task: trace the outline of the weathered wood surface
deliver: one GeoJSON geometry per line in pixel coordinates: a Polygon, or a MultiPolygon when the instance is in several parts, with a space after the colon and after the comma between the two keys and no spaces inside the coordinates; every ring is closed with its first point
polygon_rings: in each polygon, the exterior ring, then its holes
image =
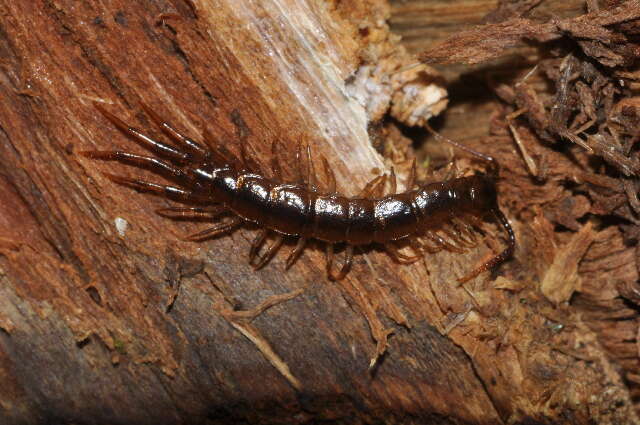
{"type": "Polygon", "coordinates": [[[280,160],[291,174],[297,140],[309,141],[314,152],[326,155],[337,174],[340,191],[352,195],[377,172],[390,169],[370,141],[382,140],[386,146],[408,142],[394,127],[370,125],[387,114],[392,102],[406,106],[394,116],[422,120],[442,109],[442,90],[428,78],[417,83],[414,92],[433,95],[412,99],[402,94],[412,75],[384,79],[394,69],[412,61],[396,47],[384,23],[390,9],[382,2],[365,1],[334,4],[317,1],[68,1],[0,2],[0,381],[1,423],[290,423],[324,419],[350,423],[382,421],[405,423],[522,423],[526,421],[587,423],[591,420],[613,423],[635,422],[627,392],[591,330],[577,326],[572,311],[558,309],[541,295],[537,270],[577,263],[581,257],[540,255],[541,249],[519,221],[512,220],[520,239],[516,259],[505,266],[497,283],[486,274],[462,287],[455,280],[489,254],[489,245],[463,255],[442,252],[412,266],[399,266],[374,248],[360,253],[350,275],[340,283],[327,282],[321,246],[309,248],[292,269],[284,273],[284,252],[263,270],[253,272],[245,257],[256,229],[241,229],[229,237],[203,243],[183,242],[180,237],[206,225],[171,221],[153,214],[168,202],[112,185],[100,172],[109,170],[134,176],[137,171],[80,157],[78,150],[128,148],[133,145],[92,107],[92,101],[106,102],[110,111],[157,135],[139,105],[143,101],[196,139],[206,127],[223,140],[243,140],[268,169],[271,141],[283,141],[280,160]],[[270,301],[281,301],[249,321],[250,311],[270,301]]]}

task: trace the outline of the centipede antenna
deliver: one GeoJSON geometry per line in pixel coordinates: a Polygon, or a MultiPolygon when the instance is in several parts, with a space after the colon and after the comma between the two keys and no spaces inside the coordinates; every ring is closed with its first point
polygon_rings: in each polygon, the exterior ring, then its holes
{"type": "Polygon", "coordinates": [[[514,232],[508,220],[504,214],[500,209],[497,208],[493,210],[494,214],[503,227],[507,232],[508,236],[507,243],[507,247],[496,259],[495,263],[489,267],[496,266],[505,261],[513,256],[515,250],[516,240],[514,232]]]}
{"type": "Polygon", "coordinates": [[[425,126],[428,131],[435,136],[437,140],[443,141],[455,147],[487,162],[489,166],[488,169],[490,175],[497,176],[499,172],[499,165],[496,159],[491,156],[474,150],[460,143],[450,139],[444,136],[437,132],[427,123],[425,123],[425,126]]]}

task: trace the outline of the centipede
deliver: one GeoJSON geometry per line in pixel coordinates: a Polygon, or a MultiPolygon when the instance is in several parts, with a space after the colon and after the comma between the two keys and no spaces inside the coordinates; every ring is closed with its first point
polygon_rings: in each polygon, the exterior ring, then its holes
{"type": "Polygon", "coordinates": [[[513,256],[516,240],[513,229],[498,205],[496,182],[499,170],[498,162],[490,156],[473,150],[428,128],[438,138],[484,161],[487,165],[485,171],[439,182],[417,183],[416,160],[412,162],[405,191],[397,193],[396,173],[383,174],[370,180],[355,197],[347,197],[336,192],[336,176],[324,155],[320,157],[328,183],[325,188],[320,188],[309,145],[298,144],[296,155],[298,166],[294,181],[284,182],[275,142],[271,146],[270,176],[265,175],[255,158],[249,155],[243,143],[236,155],[205,129],[200,143],[177,130],[149,106],[142,104],[142,109],[170,142],[151,137],[120,119],[96,101],[94,107],[122,133],[153,155],[141,155],[121,150],[95,150],[79,152],[83,156],[94,160],[113,161],[146,170],[165,178],[169,182],[159,183],[104,172],[105,176],[115,183],[143,192],[158,195],[182,205],[157,209],[156,213],[169,219],[210,221],[212,226],[184,238],[195,242],[223,236],[246,224],[253,223],[259,230],[249,249],[248,262],[254,269],[260,269],[272,260],[287,238],[298,240],[284,263],[287,270],[295,263],[311,240],[319,241],[326,246],[326,272],[328,279],[333,281],[343,279],[351,270],[355,248],[382,247],[396,263],[409,264],[442,250],[461,254],[478,245],[477,228],[479,222],[492,218],[506,231],[506,248],[457,280],[464,283],[485,271],[493,270],[513,256]],[[343,264],[334,264],[335,245],[345,247],[343,264]]]}

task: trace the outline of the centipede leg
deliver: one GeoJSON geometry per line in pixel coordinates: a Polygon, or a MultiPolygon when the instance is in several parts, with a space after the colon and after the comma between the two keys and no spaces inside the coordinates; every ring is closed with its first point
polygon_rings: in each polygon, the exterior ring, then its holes
{"type": "Polygon", "coordinates": [[[389,177],[390,183],[390,187],[389,194],[391,195],[396,194],[397,190],[397,178],[395,172],[394,167],[391,167],[390,175],[389,177]]]}
{"type": "Polygon", "coordinates": [[[151,119],[162,131],[166,135],[173,141],[183,148],[190,152],[199,158],[203,158],[207,156],[208,150],[203,146],[192,139],[184,135],[178,131],[162,118],[150,107],[146,103],[141,103],[142,108],[151,119]]]}
{"type": "Polygon", "coordinates": [[[379,198],[385,195],[385,189],[387,178],[388,178],[386,174],[385,174],[381,176],[380,182],[376,185],[375,184],[371,192],[371,196],[375,198],[379,198]]]}
{"type": "Polygon", "coordinates": [[[243,169],[247,166],[240,161],[235,155],[215,140],[215,136],[211,133],[209,129],[205,127],[203,131],[203,139],[211,151],[211,156],[216,163],[229,165],[239,170],[243,169]]]}
{"type": "Polygon", "coordinates": [[[310,147],[307,143],[306,153],[307,159],[307,184],[310,189],[312,189],[316,186],[317,182],[317,178],[314,167],[313,162],[311,158],[311,152],[310,147]]]}
{"type": "Polygon", "coordinates": [[[296,246],[287,259],[285,269],[288,270],[295,262],[299,257],[304,250],[307,240],[305,237],[300,237],[297,242],[296,246]]]}
{"type": "Polygon", "coordinates": [[[392,257],[392,259],[401,264],[411,264],[417,261],[423,257],[419,255],[409,256],[401,253],[395,245],[391,242],[384,244],[385,251],[392,257]]]}
{"type": "Polygon", "coordinates": [[[276,142],[274,141],[271,145],[271,167],[273,178],[277,181],[282,181],[282,169],[278,160],[278,155],[276,142]]]}
{"type": "Polygon", "coordinates": [[[420,245],[422,251],[425,251],[430,254],[434,254],[442,250],[443,247],[438,245],[436,246],[432,246],[426,243],[428,242],[424,240],[423,239],[418,237],[416,240],[420,245]]]}
{"type": "Polygon", "coordinates": [[[477,239],[476,235],[473,230],[472,226],[463,220],[459,219],[453,219],[452,222],[453,224],[458,230],[463,237],[467,239],[464,239],[474,247],[477,245],[477,239]]]}
{"type": "MultiPolygon", "coordinates": [[[[252,155],[247,151],[247,144],[241,141],[240,146],[240,158],[241,168],[239,169],[244,169],[255,172],[255,171],[260,169],[259,165],[252,155]]],[[[272,147],[273,149],[273,144],[272,147]]]]}
{"type": "Polygon", "coordinates": [[[297,145],[296,150],[295,159],[296,157],[296,165],[295,169],[296,175],[296,181],[300,183],[306,184],[303,170],[302,167],[302,141],[300,140],[297,145]]]}
{"type": "Polygon", "coordinates": [[[406,187],[406,190],[410,190],[415,186],[416,180],[417,171],[416,168],[416,158],[414,157],[412,161],[412,164],[410,169],[409,176],[406,187]]]}
{"type": "Polygon", "coordinates": [[[219,143],[209,129],[205,127],[202,134],[203,140],[208,148],[210,156],[216,164],[230,164],[229,158],[227,158],[218,151],[220,145],[219,143]]]}
{"type": "Polygon", "coordinates": [[[261,229],[256,236],[253,241],[250,248],[249,255],[249,264],[253,265],[257,254],[264,243],[268,234],[268,229],[261,229]]]}
{"type": "Polygon", "coordinates": [[[221,205],[204,208],[200,207],[173,207],[156,209],[155,212],[159,215],[167,218],[179,220],[210,220],[215,218],[228,211],[225,207],[221,205]]]}
{"type": "Polygon", "coordinates": [[[409,237],[409,244],[412,249],[416,254],[417,255],[421,257],[423,256],[425,251],[429,252],[428,250],[422,242],[421,240],[415,237],[411,237],[410,239],[409,237]]]}
{"type": "Polygon", "coordinates": [[[256,239],[255,239],[250,251],[250,265],[256,270],[260,269],[270,262],[280,248],[283,242],[283,236],[278,234],[273,243],[262,256],[258,256],[260,248],[264,243],[268,234],[268,230],[263,229],[256,239]],[[257,262],[253,261],[257,258],[257,262]]]}
{"type": "Polygon", "coordinates": [[[353,259],[353,253],[354,249],[353,245],[346,244],[345,253],[345,260],[340,270],[337,274],[333,272],[334,244],[328,243],[326,249],[326,268],[328,279],[332,281],[342,280],[348,273],[351,267],[353,259]]]}
{"type": "Polygon", "coordinates": [[[328,182],[328,187],[327,189],[328,193],[335,193],[336,191],[336,178],[332,168],[330,166],[326,158],[326,157],[323,156],[321,157],[324,169],[325,175],[327,176],[328,182]]]}
{"type": "Polygon", "coordinates": [[[425,232],[425,236],[441,248],[443,248],[456,253],[463,253],[464,251],[461,247],[456,246],[445,240],[440,236],[430,231],[425,232]]]}
{"type": "Polygon", "coordinates": [[[450,238],[458,244],[462,246],[461,249],[474,247],[474,244],[463,237],[459,230],[454,227],[446,227],[441,230],[450,238]]]}
{"type": "Polygon", "coordinates": [[[143,156],[121,151],[83,151],[79,153],[86,157],[106,161],[115,161],[126,164],[148,169],[182,183],[188,182],[191,178],[181,169],[177,168],[162,160],[153,157],[143,156]]]}
{"type": "Polygon", "coordinates": [[[267,251],[258,264],[253,267],[257,270],[261,268],[270,262],[282,245],[285,238],[281,235],[278,235],[271,246],[269,247],[267,251]]]}
{"type": "Polygon", "coordinates": [[[100,103],[94,101],[94,105],[99,112],[105,117],[117,128],[122,132],[144,148],[157,154],[175,163],[184,163],[190,159],[190,155],[172,146],[153,139],[131,126],[130,126],[110,112],[105,109],[100,103]]]}
{"type": "Polygon", "coordinates": [[[363,198],[370,197],[373,191],[377,189],[384,177],[383,175],[374,178],[367,183],[357,196],[363,198]]]}
{"type": "Polygon", "coordinates": [[[213,238],[220,235],[225,234],[238,227],[243,221],[242,219],[236,217],[232,219],[225,223],[220,223],[214,226],[186,237],[185,240],[190,241],[201,241],[207,239],[213,238]]]}

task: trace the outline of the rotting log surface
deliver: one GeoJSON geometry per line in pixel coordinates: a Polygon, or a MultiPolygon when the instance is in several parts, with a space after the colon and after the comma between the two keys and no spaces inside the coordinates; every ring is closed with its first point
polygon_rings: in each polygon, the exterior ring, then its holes
{"type": "MultiPolygon", "coordinates": [[[[110,184],[100,170],[134,175],[139,170],[91,161],[76,154],[80,150],[133,146],[91,106],[92,101],[106,101],[108,110],[157,135],[139,106],[142,101],[197,139],[205,127],[229,144],[245,142],[267,169],[274,139],[283,142],[280,161],[291,174],[297,140],[310,141],[313,151],[328,157],[338,176],[340,192],[352,194],[386,164],[370,143],[368,119],[376,108],[352,98],[346,82],[358,80],[356,71],[383,57],[388,10],[382,2],[362,1],[346,5],[307,1],[104,1],[4,1],[0,5],[0,272],[0,416],[3,423],[286,423],[325,419],[351,423],[376,421],[451,423],[556,422],[587,423],[591,420],[615,423],[636,421],[626,390],[589,329],[573,325],[571,312],[559,312],[540,294],[531,263],[518,261],[522,255],[537,255],[534,243],[514,220],[520,241],[517,257],[503,268],[497,283],[485,274],[461,288],[455,279],[490,254],[488,245],[461,256],[443,252],[412,266],[399,266],[374,248],[360,253],[350,275],[339,284],[326,281],[321,246],[312,247],[284,274],[284,252],[263,270],[253,272],[245,257],[256,229],[241,229],[230,236],[205,243],[183,242],[181,236],[206,225],[171,221],[153,214],[168,202],[110,184]]],[[[583,254],[551,257],[548,263],[572,272],[583,254]]],[[[578,252],[595,237],[589,229],[573,242],[578,252]]],[[[378,137],[395,133],[387,128],[378,137]]]]}

